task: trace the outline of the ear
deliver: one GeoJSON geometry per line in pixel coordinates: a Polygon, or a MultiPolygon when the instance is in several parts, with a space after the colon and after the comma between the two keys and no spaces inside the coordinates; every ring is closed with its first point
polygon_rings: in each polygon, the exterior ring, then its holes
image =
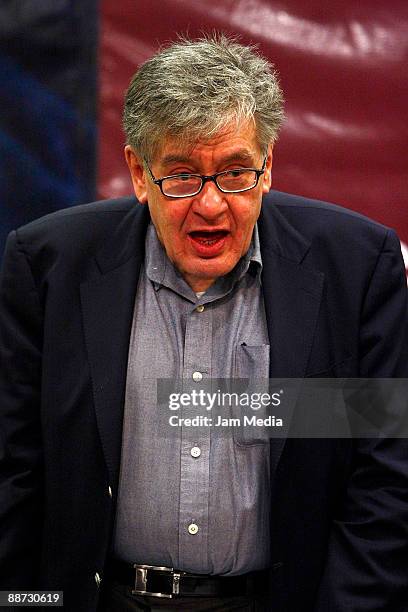
{"type": "Polygon", "coordinates": [[[273,151],[273,145],[271,144],[268,148],[267,157],[264,174],[262,176],[262,194],[266,194],[270,191],[272,183],[272,173],[273,151]]]}
{"type": "Polygon", "coordinates": [[[145,204],[147,203],[147,184],[146,173],[143,162],[130,145],[126,145],[124,151],[126,160],[130,173],[135,194],[140,203],[145,204]]]}

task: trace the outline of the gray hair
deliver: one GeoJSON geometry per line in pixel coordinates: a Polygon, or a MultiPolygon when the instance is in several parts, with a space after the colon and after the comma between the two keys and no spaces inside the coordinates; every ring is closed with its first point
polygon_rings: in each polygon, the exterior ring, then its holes
{"type": "Polygon", "coordinates": [[[268,145],[276,140],[284,116],[283,107],[283,96],[274,67],[251,46],[246,46],[222,34],[214,34],[195,40],[182,39],[159,52],[141,66],[131,80],[125,99],[123,123],[127,141],[141,156],[151,162],[165,136],[176,136],[184,142],[192,144],[197,140],[208,140],[231,124],[237,126],[249,120],[255,122],[257,139],[262,152],[266,153],[268,145]]]}

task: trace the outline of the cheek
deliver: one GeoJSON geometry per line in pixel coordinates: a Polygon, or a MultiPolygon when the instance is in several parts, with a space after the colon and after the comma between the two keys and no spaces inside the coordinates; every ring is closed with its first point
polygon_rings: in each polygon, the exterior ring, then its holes
{"type": "Polygon", "coordinates": [[[181,214],[181,211],[175,210],[164,212],[162,209],[160,212],[156,211],[155,219],[153,219],[157,232],[160,237],[161,241],[165,246],[168,253],[175,253],[179,252],[183,249],[184,245],[185,236],[182,228],[185,215],[181,214]]]}
{"type": "Polygon", "coordinates": [[[241,214],[236,218],[236,222],[237,228],[236,235],[235,248],[240,251],[240,255],[244,254],[247,250],[250,244],[254,227],[259,215],[260,208],[258,204],[256,202],[245,210],[246,211],[241,210],[241,214]]]}
{"type": "Polygon", "coordinates": [[[236,217],[237,233],[242,236],[246,236],[251,233],[259,215],[259,210],[257,206],[248,206],[245,210],[241,210],[239,214],[236,217]]]}
{"type": "Polygon", "coordinates": [[[157,198],[151,198],[149,201],[149,206],[151,218],[157,230],[160,229],[161,234],[166,233],[166,229],[172,224],[171,217],[172,219],[172,211],[167,208],[164,203],[157,198]]]}

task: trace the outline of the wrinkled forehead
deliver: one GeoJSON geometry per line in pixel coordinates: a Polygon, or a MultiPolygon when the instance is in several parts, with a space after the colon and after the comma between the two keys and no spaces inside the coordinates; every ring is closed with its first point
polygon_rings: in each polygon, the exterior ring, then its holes
{"type": "Polygon", "coordinates": [[[251,163],[258,157],[261,152],[254,123],[248,122],[238,125],[230,125],[215,134],[168,134],[163,135],[160,140],[155,146],[151,161],[163,164],[189,160],[202,155],[214,155],[218,157],[222,156],[224,161],[239,161],[251,163]]]}

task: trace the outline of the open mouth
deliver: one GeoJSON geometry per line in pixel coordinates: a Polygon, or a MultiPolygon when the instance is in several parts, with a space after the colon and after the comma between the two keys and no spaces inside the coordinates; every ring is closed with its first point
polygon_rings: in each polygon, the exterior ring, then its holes
{"type": "Polygon", "coordinates": [[[226,230],[204,230],[202,231],[191,231],[188,235],[195,249],[200,255],[209,257],[214,256],[223,248],[226,238],[230,233],[226,230]]]}
{"type": "Polygon", "coordinates": [[[225,230],[213,231],[209,231],[194,231],[189,234],[192,239],[204,245],[211,245],[222,239],[229,233],[225,230]]]}

